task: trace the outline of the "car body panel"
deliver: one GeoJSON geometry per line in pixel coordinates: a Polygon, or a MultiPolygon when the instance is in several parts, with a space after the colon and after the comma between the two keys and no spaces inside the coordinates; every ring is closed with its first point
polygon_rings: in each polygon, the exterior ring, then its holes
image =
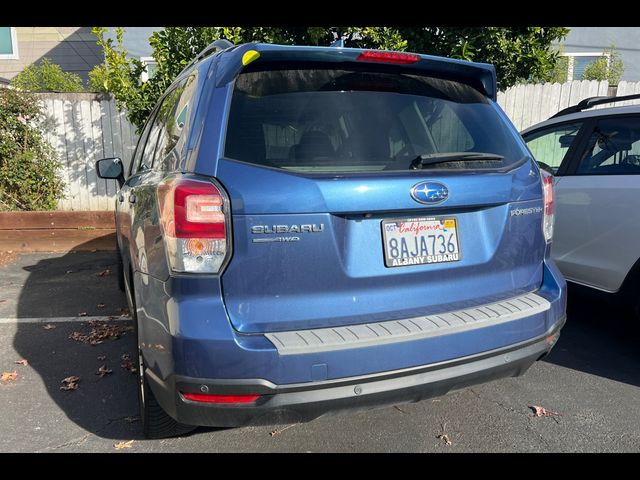
{"type": "MultiPolygon", "coordinates": [[[[245,379],[260,378],[279,385],[341,378],[425,365],[506,346],[542,335],[564,316],[566,305],[565,283],[558,270],[550,264],[544,263],[542,286],[534,292],[550,302],[550,308],[542,313],[510,322],[438,337],[359,348],[291,355],[279,355],[276,348],[264,335],[242,334],[233,328],[221,301],[222,290],[218,279],[213,276],[201,279],[185,276],[172,276],[166,283],[138,272],[135,276],[136,300],[139,304],[138,315],[143,326],[145,343],[143,349],[146,364],[158,378],[168,380],[173,374],[210,379],[245,379]],[[317,378],[317,365],[323,365],[323,378],[317,378]]],[[[467,307],[475,302],[466,302],[467,307]]]]}
{"type": "Polygon", "coordinates": [[[554,259],[567,280],[609,292],[615,292],[619,290],[631,268],[640,257],[640,249],[635,241],[629,240],[640,238],[640,217],[637,212],[640,207],[640,175],[590,175],[588,176],[569,176],[558,178],[555,183],[556,215],[554,240],[552,251],[554,259]]]}

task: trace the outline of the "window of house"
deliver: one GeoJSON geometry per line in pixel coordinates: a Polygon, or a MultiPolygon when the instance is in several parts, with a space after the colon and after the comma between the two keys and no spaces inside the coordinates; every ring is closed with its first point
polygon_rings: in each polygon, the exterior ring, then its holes
{"type": "Polygon", "coordinates": [[[568,58],[567,64],[568,72],[567,81],[575,80],[582,80],[583,78],[584,72],[588,65],[603,57],[609,57],[609,54],[605,52],[577,52],[573,53],[565,53],[561,55],[568,58]]]}
{"type": "Polygon", "coordinates": [[[157,69],[157,61],[152,57],[141,57],[140,60],[143,65],[145,69],[141,74],[141,79],[144,83],[154,76],[157,69]]]}
{"type": "Polygon", "coordinates": [[[16,36],[15,27],[0,27],[0,59],[19,59],[18,52],[16,36]]]}

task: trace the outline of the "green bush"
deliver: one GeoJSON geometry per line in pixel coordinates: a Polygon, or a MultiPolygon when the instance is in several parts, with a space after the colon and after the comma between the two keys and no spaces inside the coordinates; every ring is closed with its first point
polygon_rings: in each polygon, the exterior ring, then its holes
{"type": "Polygon", "coordinates": [[[11,80],[11,85],[22,90],[36,92],[81,92],[85,91],[81,78],[76,74],[69,72],[64,72],[58,64],[52,63],[49,59],[44,58],[39,65],[32,64],[26,67],[15,77],[11,80]]]}
{"type": "Polygon", "coordinates": [[[614,86],[618,84],[624,72],[625,67],[623,62],[613,44],[610,48],[604,51],[610,55],[608,56],[603,56],[588,65],[585,69],[583,75],[583,80],[595,80],[602,81],[607,80],[610,86],[614,86]]]}
{"type": "Polygon", "coordinates": [[[58,173],[61,166],[56,157],[55,151],[43,136],[42,128],[43,110],[34,94],[22,92],[8,88],[0,88],[0,210],[55,210],[58,199],[63,197],[64,185],[58,173]]]}
{"type": "Polygon", "coordinates": [[[556,57],[553,67],[547,74],[543,79],[545,82],[554,83],[564,83],[568,81],[568,77],[569,57],[563,55],[565,51],[564,49],[564,45],[561,43],[555,51],[556,57]]]}
{"type": "Polygon", "coordinates": [[[107,68],[105,64],[99,64],[94,67],[88,74],[88,78],[89,77],[87,90],[91,92],[108,92],[108,79],[107,68]]]}

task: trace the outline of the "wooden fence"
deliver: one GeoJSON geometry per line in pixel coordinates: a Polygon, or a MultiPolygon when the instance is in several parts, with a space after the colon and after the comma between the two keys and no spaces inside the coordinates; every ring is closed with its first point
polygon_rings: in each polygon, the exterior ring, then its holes
{"type": "Polygon", "coordinates": [[[60,200],[58,206],[60,210],[86,211],[113,210],[116,187],[115,182],[97,178],[94,161],[105,157],[120,156],[128,167],[137,139],[134,126],[127,120],[124,112],[117,112],[113,98],[104,94],[78,93],[39,93],[46,114],[45,129],[49,142],[54,146],[63,165],[61,174],[66,186],[64,199],[60,200]]]}
{"type": "Polygon", "coordinates": [[[0,250],[8,251],[31,252],[43,251],[50,252],[85,251],[100,250],[114,250],[116,246],[114,211],[90,211],[74,212],[54,211],[52,212],[0,212],[0,250]]]}
{"type": "MultiPolygon", "coordinates": [[[[576,104],[583,99],[595,96],[607,96],[610,90],[607,81],[574,81],[561,84],[525,84],[512,87],[503,92],[498,92],[498,103],[509,117],[519,131],[547,119],[562,109],[576,104]]],[[[619,96],[640,93],[640,82],[620,82],[614,95],[619,96]]],[[[616,103],[615,106],[638,104],[637,100],[616,103]]],[[[612,105],[602,105],[594,108],[606,108],[612,105]]]]}
{"type": "MultiPolygon", "coordinates": [[[[63,164],[62,176],[66,184],[66,197],[59,202],[59,210],[113,210],[116,186],[114,181],[107,181],[97,178],[94,164],[97,159],[113,156],[120,156],[128,167],[137,139],[134,127],[127,121],[125,113],[117,111],[114,100],[109,95],[82,93],[45,93],[40,95],[47,115],[46,128],[48,139],[56,149],[63,164]]],[[[575,104],[586,97],[607,95],[609,91],[608,83],[595,81],[574,81],[563,84],[529,84],[512,87],[498,94],[498,103],[520,131],[546,119],[562,109],[575,104]]],[[[617,88],[617,96],[640,93],[640,82],[620,82],[617,88]]],[[[635,101],[619,103],[615,105],[639,103],[635,101]]]]}

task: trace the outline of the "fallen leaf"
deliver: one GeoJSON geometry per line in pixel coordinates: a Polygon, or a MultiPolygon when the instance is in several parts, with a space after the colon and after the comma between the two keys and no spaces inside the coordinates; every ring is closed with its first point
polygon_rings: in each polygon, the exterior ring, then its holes
{"type": "Polygon", "coordinates": [[[114,445],[115,449],[125,449],[132,448],[134,440],[131,440],[127,441],[119,442],[115,444],[114,445]]]}
{"type": "Polygon", "coordinates": [[[132,423],[137,422],[139,421],[139,417],[135,416],[129,416],[124,418],[127,423],[132,423]]]}
{"type": "Polygon", "coordinates": [[[122,317],[130,316],[130,312],[128,308],[124,307],[126,308],[120,308],[117,310],[120,314],[121,318],[122,317]]]}
{"type": "Polygon", "coordinates": [[[0,375],[0,380],[3,381],[7,382],[9,381],[13,381],[17,379],[17,371],[13,371],[15,372],[3,372],[1,376],[0,375]]]}
{"type": "Polygon", "coordinates": [[[97,249],[94,249],[90,250],[91,253],[93,253],[97,252],[97,249]]]}
{"type": "Polygon", "coordinates": [[[28,365],[28,361],[26,359],[22,359],[17,361],[16,361],[13,363],[18,364],[23,366],[27,366],[28,365]]]}
{"type": "Polygon", "coordinates": [[[87,312],[81,312],[77,314],[79,315],[77,316],[81,317],[85,317],[87,316],[87,312]]]}
{"type": "Polygon", "coordinates": [[[112,374],[114,370],[106,368],[105,364],[104,366],[103,364],[98,370],[96,373],[97,376],[98,374],[101,378],[105,376],[105,375],[112,374]]]}
{"type": "Polygon", "coordinates": [[[98,356],[97,359],[98,361],[102,361],[106,360],[106,356],[104,355],[100,355],[102,356],[98,356]]]}
{"type": "Polygon", "coordinates": [[[118,324],[100,320],[92,320],[86,323],[91,329],[89,333],[85,333],[77,331],[71,333],[68,338],[82,343],[89,344],[94,346],[103,343],[104,340],[113,339],[117,339],[126,334],[126,332],[133,330],[133,326],[118,324]]]}
{"type": "Polygon", "coordinates": [[[54,329],[56,328],[56,325],[51,324],[47,324],[42,327],[47,330],[54,329]]]}
{"type": "Polygon", "coordinates": [[[287,426],[270,432],[270,436],[273,436],[271,437],[278,435],[282,433],[288,429],[293,427],[297,425],[298,424],[292,424],[287,426]]]}
{"type": "Polygon", "coordinates": [[[536,417],[540,417],[555,416],[561,415],[557,412],[551,411],[546,409],[543,407],[533,405],[535,406],[529,406],[528,408],[532,409],[534,413],[532,414],[536,417]]]}
{"type": "Polygon", "coordinates": [[[131,373],[136,373],[137,369],[134,365],[130,358],[129,354],[124,353],[121,357],[122,361],[121,366],[123,369],[127,370],[131,373]]]}
{"type": "Polygon", "coordinates": [[[446,445],[450,446],[453,444],[452,443],[446,432],[446,422],[442,424],[441,425],[441,434],[440,434],[435,437],[444,441],[446,445]]]}
{"type": "Polygon", "coordinates": [[[73,270],[68,270],[64,273],[68,274],[73,273],[73,270]]]}
{"type": "Polygon", "coordinates": [[[101,277],[106,276],[111,274],[111,270],[107,268],[99,273],[97,275],[101,277]]]}
{"type": "Polygon", "coordinates": [[[105,308],[105,304],[103,303],[99,303],[98,305],[97,303],[97,308],[101,309],[104,308],[105,308]]]}
{"type": "Polygon", "coordinates": [[[62,380],[63,386],[60,387],[61,390],[69,391],[70,390],[76,390],[78,387],[78,383],[80,379],[80,377],[76,376],[69,376],[62,380]]]}

